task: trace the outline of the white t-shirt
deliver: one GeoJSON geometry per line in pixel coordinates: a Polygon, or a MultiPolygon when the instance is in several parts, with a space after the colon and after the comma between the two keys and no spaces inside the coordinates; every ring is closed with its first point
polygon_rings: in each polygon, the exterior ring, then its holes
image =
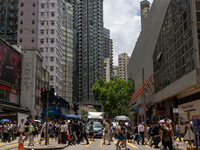
{"type": "Polygon", "coordinates": [[[66,125],[61,125],[60,129],[61,127],[61,133],[64,132],[68,132],[68,126],[66,125]]]}
{"type": "Polygon", "coordinates": [[[24,132],[24,123],[22,124],[21,122],[18,126],[19,128],[19,132],[24,132]]]}
{"type": "Polygon", "coordinates": [[[138,130],[138,132],[144,132],[145,128],[144,130],[144,125],[139,125],[138,130]]]}
{"type": "MultiPolygon", "coordinates": [[[[46,133],[46,121],[43,125],[43,132],[46,133]]],[[[48,124],[48,130],[49,128],[49,122],[48,124]]]]}

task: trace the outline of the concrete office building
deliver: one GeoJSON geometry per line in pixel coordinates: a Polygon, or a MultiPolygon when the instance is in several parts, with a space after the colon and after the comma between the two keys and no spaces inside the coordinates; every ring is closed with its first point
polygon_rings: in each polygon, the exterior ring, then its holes
{"type": "Polygon", "coordinates": [[[111,69],[110,64],[110,59],[108,58],[104,58],[104,80],[107,82],[109,82],[111,78],[111,72],[110,67],[111,69]]]}
{"type": "Polygon", "coordinates": [[[21,67],[22,61],[22,54],[21,49],[16,47],[12,46],[6,42],[4,40],[0,39],[0,66],[0,108],[2,113],[1,118],[2,119],[11,119],[12,121],[16,120],[17,117],[19,113],[23,114],[27,114],[29,111],[29,109],[25,108],[20,105],[21,82],[22,66],[21,67]]]}
{"type": "Polygon", "coordinates": [[[17,43],[17,31],[18,23],[17,25],[18,7],[18,0],[1,0],[0,3],[0,38],[3,39],[9,43],[13,45],[13,44],[16,45],[17,43]]]}
{"type": "Polygon", "coordinates": [[[63,32],[65,39],[65,43],[63,51],[63,57],[62,55],[63,60],[62,65],[62,98],[63,98],[69,102],[72,105],[73,84],[73,10],[71,4],[70,4],[67,2],[64,3],[63,14],[63,27],[65,31],[66,32],[63,32]]]}
{"type": "MultiPolygon", "coordinates": [[[[200,85],[199,72],[200,65],[199,56],[199,43],[198,43],[200,31],[199,30],[200,15],[198,12],[200,9],[200,1],[196,0],[189,1],[185,0],[180,1],[176,0],[165,0],[167,1],[154,0],[149,15],[138,39],[128,65],[128,73],[132,75],[132,77],[135,81],[136,91],[133,95],[129,105],[129,110],[134,110],[138,109],[142,110],[143,106],[142,99],[142,68],[144,68],[145,76],[146,105],[152,105],[152,111],[147,113],[147,121],[152,121],[156,119],[160,119],[165,116],[170,116],[173,121],[178,121],[183,124],[192,118],[199,117],[200,97],[199,89],[200,85]],[[173,113],[173,108],[178,108],[179,116],[173,113]]],[[[138,121],[143,120],[144,111],[139,111],[139,114],[136,113],[136,118],[138,121]]],[[[181,127],[181,132],[184,132],[182,126],[181,127]]]]}
{"type": "Polygon", "coordinates": [[[100,105],[100,103],[95,101],[94,98],[92,90],[93,85],[94,85],[99,78],[104,76],[104,68],[103,45],[102,41],[103,19],[103,0],[95,0],[93,1],[86,0],[82,1],[73,1],[71,2],[73,7],[74,15],[74,27],[78,33],[78,43],[77,41],[78,48],[76,53],[77,55],[76,65],[78,69],[77,70],[76,69],[78,78],[74,78],[74,84],[78,85],[78,89],[76,94],[74,94],[75,98],[74,96],[75,101],[79,101],[82,105],[100,105]]]}
{"type": "Polygon", "coordinates": [[[109,58],[110,62],[110,73],[112,73],[113,67],[113,41],[114,40],[110,39],[110,30],[109,30],[105,28],[103,28],[103,35],[102,33],[103,39],[103,48],[104,58],[109,58]]]}
{"type": "Polygon", "coordinates": [[[150,7],[150,2],[148,0],[144,0],[140,2],[141,16],[141,27],[142,29],[144,25],[147,18],[150,7]]]}
{"type": "Polygon", "coordinates": [[[127,71],[127,67],[130,57],[125,53],[121,53],[123,54],[118,55],[118,74],[119,78],[127,81],[128,80],[127,71]]]}
{"type": "Polygon", "coordinates": [[[49,74],[46,69],[42,64],[43,59],[41,54],[40,51],[32,49],[27,49],[29,50],[22,50],[23,57],[22,66],[22,72],[21,91],[21,98],[20,102],[22,107],[28,108],[30,110],[29,113],[30,116],[35,119],[41,119],[42,107],[42,105],[40,97],[41,92],[41,88],[47,86],[49,81],[49,74]]]}
{"type": "Polygon", "coordinates": [[[52,0],[50,1],[42,0],[38,1],[32,0],[19,0],[19,8],[18,12],[20,13],[18,20],[18,24],[21,24],[18,28],[18,45],[21,45],[23,49],[39,49],[44,59],[44,64],[47,69],[50,73],[50,88],[54,88],[57,95],[61,95],[62,68],[61,62],[62,60],[62,54],[63,46],[62,46],[64,38],[62,35],[63,31],[62,24],[62,17],[63,1],[52,0]]]}

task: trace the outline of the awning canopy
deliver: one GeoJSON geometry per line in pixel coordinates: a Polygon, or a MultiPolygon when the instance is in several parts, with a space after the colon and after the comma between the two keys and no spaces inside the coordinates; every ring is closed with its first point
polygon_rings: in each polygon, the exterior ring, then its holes
{"type": "MultiPolygon", "coordinates": [[[[130,105],[132,101],[133,101],[143,93],[143,85],[141,85],[139,89],[134,93],[130,101],[129,102],[130,105]]],[[[153,83],[151,79],[153,75],[152,75],[149,77],[148,78],[144,83],[144,87],[147,92],[148,93],[149,93],[147,89],[149,89],[153,94],[153,91],[150,86],[149,84],[150,82],[153,83]]]]}

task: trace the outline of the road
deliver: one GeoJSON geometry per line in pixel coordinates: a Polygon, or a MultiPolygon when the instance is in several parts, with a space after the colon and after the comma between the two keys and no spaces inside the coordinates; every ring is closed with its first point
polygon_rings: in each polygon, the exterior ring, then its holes
{"type": "MultiPolygon", "coordinates": [[[[105,145],[101,144],[103,143],[102,139],[95,139],[95,141],[90,141],[90,144],[89,145],[85,145],[85,142],[83,142],[78,145],[78,144],[66,147],[64,150],[114,150],[116,149],[115,144],[118,141],[114,140],[115,141],[110,144],[112,145],[107,145],[108,143],[107,141],[106,145],[105,145]]],[[[16,140],[9,143],[0,143],[0,150],[17,150],[18,144],[17,140],[16,140]]],[[[148,150],[153,149],[145,145],[143,146],[141,145],[128,143],[128,148],[130,148],[130,150],[138,149],[139,150],[148,150]]],[[[38,143],[39,139],[36,139],[35,145],[36,145],[40,144],[38,143]]],[[[27,145],[28,143],[28,141],[26,141],[24,145],[27,145]]]]}
{"type": "MultiPolygon", "coordinates": [[[[92,142],[91,140],[89,145],[85,145],[86,142],[83,142],[78,145],[76,145],[70,146],[65,148],[64,150],[115,150],[116,148],[115,143],[117,142],[115,139],[115,141],[110,144],[112,145],[107,145],[108,143],[107,141],[106,145],[101,144],[103,143],[103,140],[101,139],[94,139],[96,140],[92,142]]],[[[144,145],[145,146],[136,144],[128,143],[128,148],[130,148],[130,150],[136,150],[134,149],[143,150],[148,150],[153,149],[148,146],[144,145]]]]}

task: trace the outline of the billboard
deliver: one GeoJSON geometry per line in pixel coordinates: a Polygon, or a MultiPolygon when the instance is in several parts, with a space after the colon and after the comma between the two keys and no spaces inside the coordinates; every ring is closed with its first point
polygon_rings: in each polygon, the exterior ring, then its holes
{"type": "Polygon", "coordinates": [[[10,47],[6,45],[6,44],[1,41],[0,42],[0,80],[11,84],[17,87],[20,87],[21,73],[21,66],[22,60],[21,56],[10,47]]]}

